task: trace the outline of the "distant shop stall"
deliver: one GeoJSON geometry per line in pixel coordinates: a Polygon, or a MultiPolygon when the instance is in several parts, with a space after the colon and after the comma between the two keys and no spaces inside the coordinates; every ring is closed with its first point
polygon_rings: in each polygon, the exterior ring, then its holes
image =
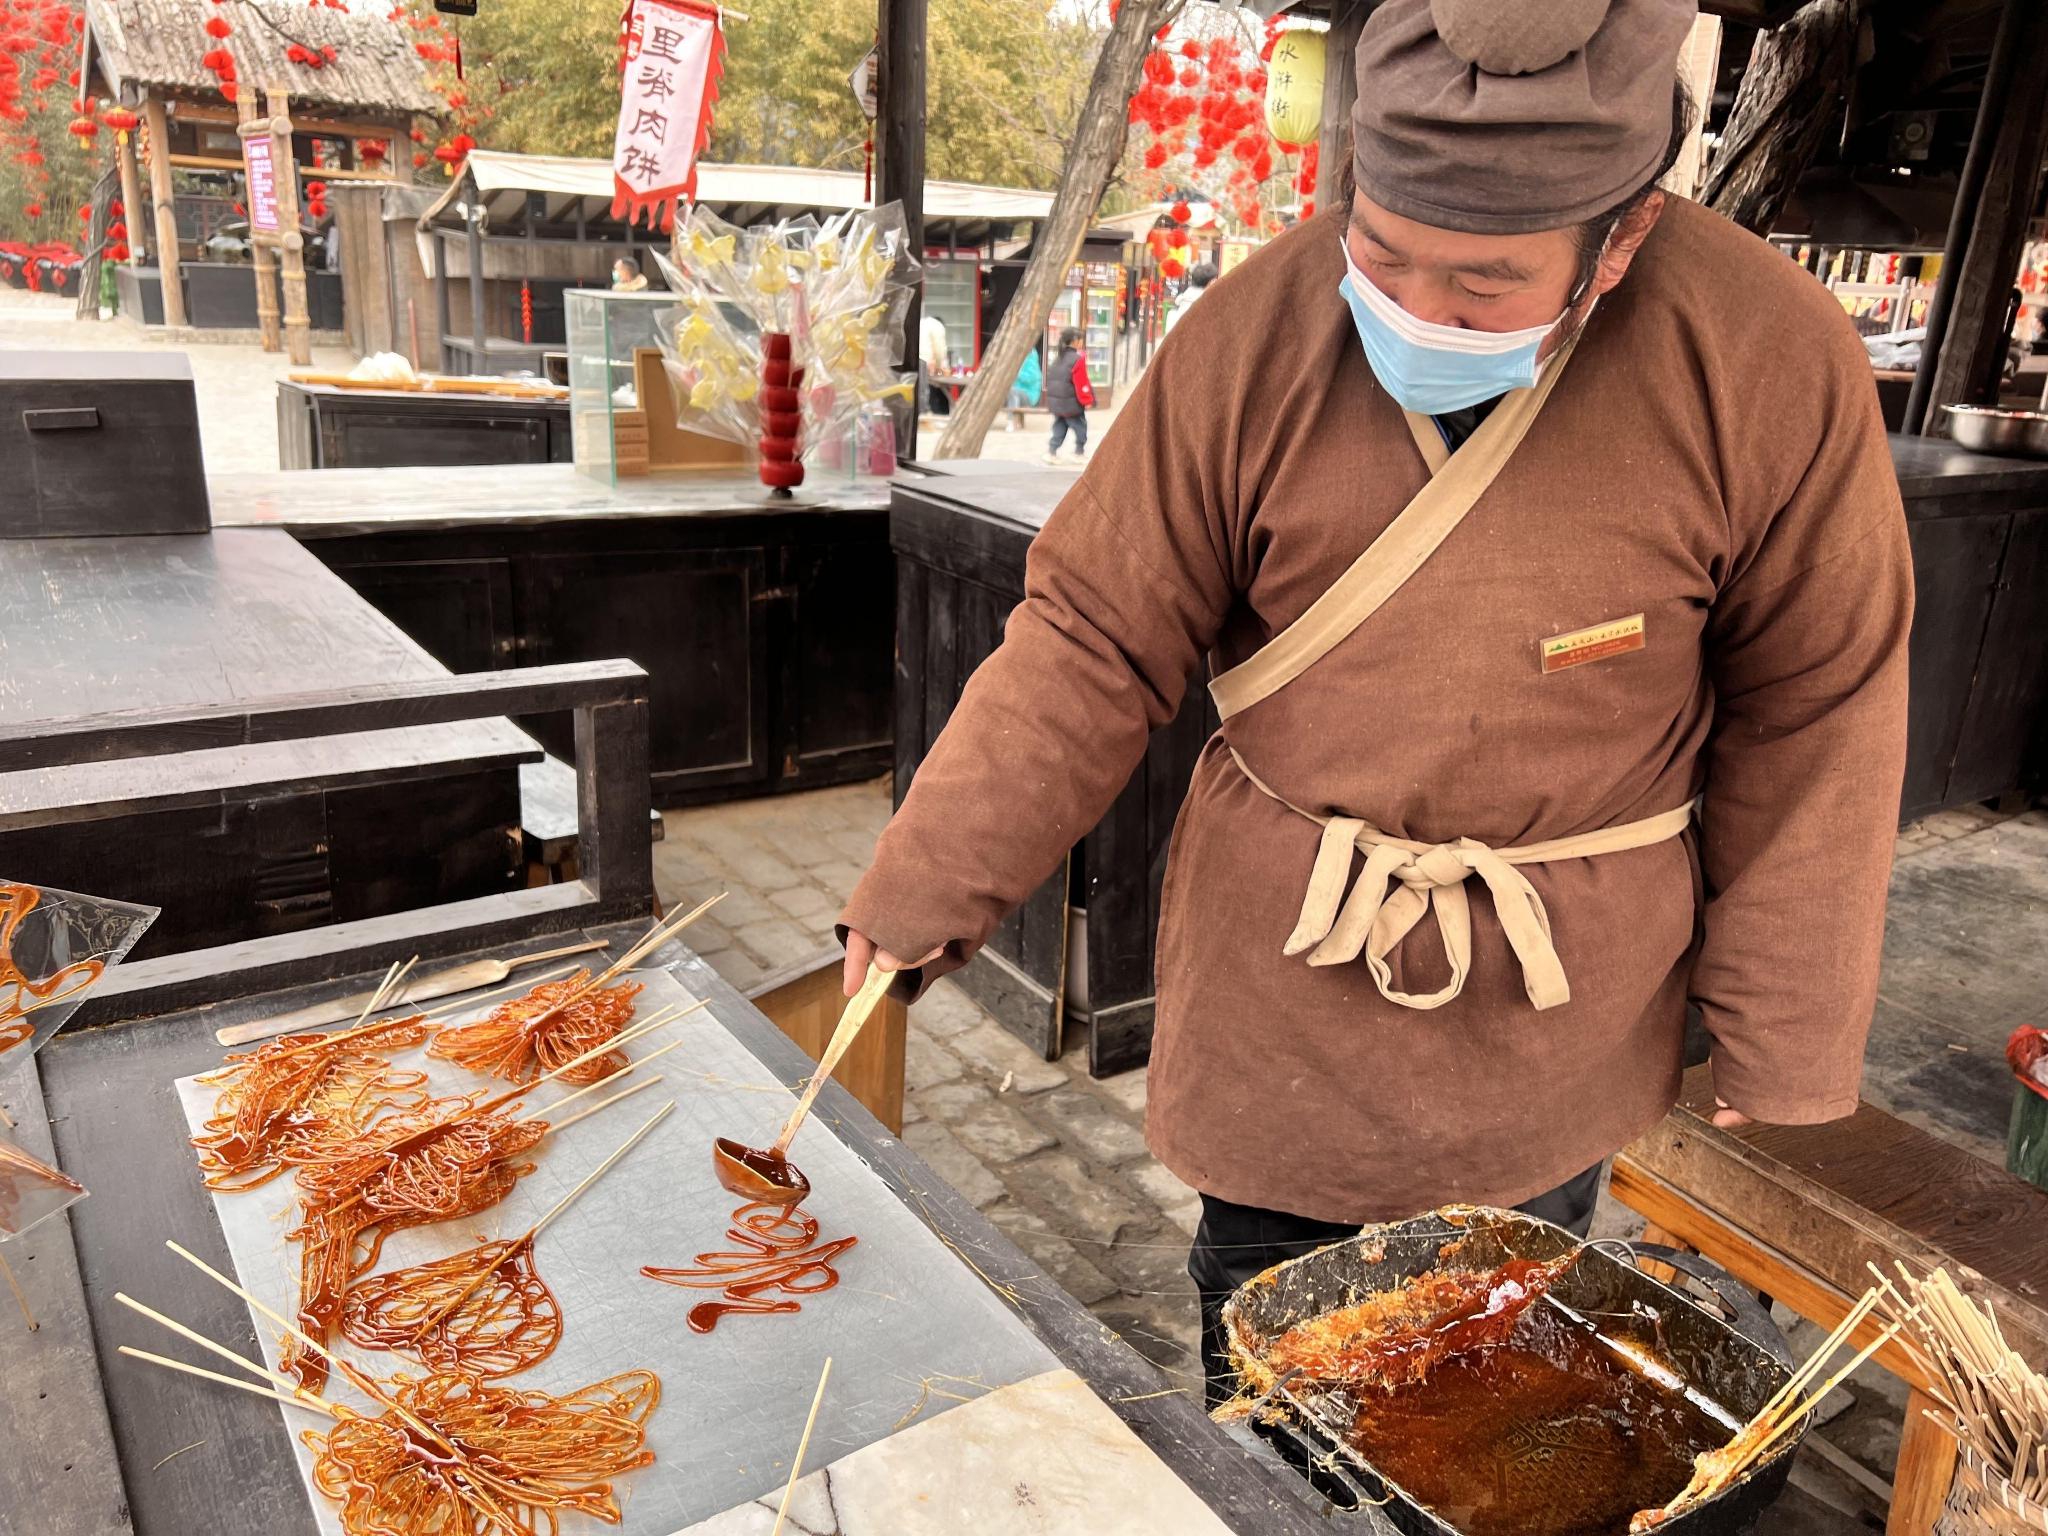
{"type": "Polygon", "coordinates": [[[234,57],[242,100],[229,103],[215,74],[202,64],[207,21],[221,14],[209,0],[87,0],[83,87],[140,119],[117,143],[118,193],[128,255],[116,273],[121,308],[146,324],[253,330],[293,306],[279,304],[279,280],[291,281],[291,261],[277,262],[255,237],[272,199],[250,195],[244,145],[249,142],[270,174],[281,241],[296,229],[304,247],[305,309],[313,331],[344,329],[342,276],[328,262],[323,225],[300,212],[298,192],[303,183],[394,182],[410,173],[412,123],[442,106],[409,39],[383,16],[323,7],[264,13],[263,23],[237,26],[224,46],[234,57]],[[246,126],[258,121],[285,127],[277,136],[246,126]],[[152,213],[145,218],[144,172],[152,213]]]}
{"type": "MultiPolygon", "coordinates": [[[[562,294],[571,288],[609,285],[612,264],[623,256],[651,269],[650,249],[666,247],[666,237],[628,226],[612,216],[613,177],[609,161],[475,151],[445,193],[417,221],[417,257],[404,253],[396,240],[376,242],[400,271],[362,275],[413,297],[410,320],[418,320],[421,294],[432,296],[421,367],[473,373],[542,373],[545,355],[566,345],[562,294]]],[[[945,323],[953,384],[965,384],[1016,291],[1038,227],[1051,211],[1052,194],[930,180],[924,186],[925,309],[945,323]]],[[[775,166],[702,164],[698,169],[698,202],[740,227],[867,206],[871,199],[861,173],[775,166]]],[[[1116,228],[1092,230],[1081,255],[1092,272],[1089,293],[1107,324],[1122,329],[1114,308],[1127,236],[1116,228]]],[[[408,316],[395,304],[387,330],[368,340],[375,348],[409,352],[408,316]]],[[[1121,372],[1098,371],[1098,390],[1115,387],[1121,372]]],[[[385,197],[383,218],[397,220],[396,199],[385,197]]],[[[1082,313],[1075,291],[1068,293],[1065,313],[1082,313]]]]}

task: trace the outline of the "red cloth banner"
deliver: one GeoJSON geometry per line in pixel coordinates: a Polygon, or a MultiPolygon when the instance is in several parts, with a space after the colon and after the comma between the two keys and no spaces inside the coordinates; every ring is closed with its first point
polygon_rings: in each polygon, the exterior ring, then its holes
{"type": "Polygon", "coordinates": [[[649,227],[671,228],[677,204],[694,198],[697,157],[707,141],[722,68],[724,45],[717,6],[688,0],[630,0],[623,19],[623,66],[620,114],[615,138],[613,215],[633,224],[644,214],[649,227]]]}

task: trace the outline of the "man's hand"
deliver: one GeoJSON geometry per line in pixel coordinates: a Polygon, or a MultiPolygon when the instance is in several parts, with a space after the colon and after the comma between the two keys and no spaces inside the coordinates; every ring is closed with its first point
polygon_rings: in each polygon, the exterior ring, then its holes
{"type": "Polygon", "coordinates": [[[849,929],[846,942],[847,947],[843,971],[843,993],[849,998],[857,994],[871,962],[887,973],[915,968],[933,961],[943,953],[943,946],[935,948],[919,960],[905,961],[884,950],[879,950],[872,940],[859,932],[849,929]]]}
{"type": "Polygon", "coordinates": [[[1717,1108],[1712,1118],[1712,1122],[1717,1128],[1738,1129],[1754,1123],[1751,1119],[1740,1111],[1728,1106],[1726,1101],[1716,1098],[1717,1108]]]}

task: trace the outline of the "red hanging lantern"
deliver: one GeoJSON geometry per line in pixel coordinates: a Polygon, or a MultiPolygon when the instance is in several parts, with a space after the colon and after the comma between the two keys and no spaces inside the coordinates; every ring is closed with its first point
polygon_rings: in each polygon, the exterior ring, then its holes
{"type": "Polygon", "coordinates": [[[43,205],[38,201],[32,201],[23,205],[23,214],[31,220],[39,220],[43,212],[43,205]]]}
{"type": "Polygon", "coordinates": [[[124,221],[116,219],[109,226],[106,232],[106,237],[111,241],[124,241],[128,235],[128,230],[124,221]]]}
{"type": "Polygon", "coordinates": [[[83,141],[95,138],[99,130],[99,124],[89,116],[81,116],[72,120],[68,128],[69,132],[83,141]]]}
{"type": "Polygon", "coordinates": [[[1180,261],[1172,258],[1168,258],[1161,261],[1159,270],[1164,278],[1170,279],[1178,279],[1184,275],[1186,269],[1180,261]]]}
{"type": "Polygon", "coordinates": [[[141,117],[130,109],[120,106],[114,106],[102,113],[101,120],[106,127],[122,133],[131,132],[141,125],[141,117]]]}
{"type": "Polygon", "coordinates": [[[387,158],[389,150],[387,141],[380,139],[362,139],[357,141],[357,153],[359,160],[367,164],[379,164],[387,158]]]}
{"type": "Polygon", "coordinates": [[[412,163],[415,169],[423,168],[430,162],[430,157],[424,152],[415,152],[412,157],[412,163]]]}
{"type": "Polygon", "coordinates": [[[1166,146],[1162,142],[1155,141],[1147,147],[1143,157],[1143,164],[1147,170],[1157,170],[1163,167],[1168,157],[1166,146]]]}
{"type": "Polygon", "coordinates": [[[1176,202],[1168,209],[1168,216],[1175,223],[1179,225],[1187,225],[1191,219],[1191,208],[1185,200],[1176,202]]]}
{"type": "Polygon", "coordinates": [[[106,253],[109,259],[118,262],[127,262],[130,258],[130,246],[124,241],[111,246],[106,253]]]}
{"type": "Polygon", "coordinates": [[[223,40],[232,35],[233,27],[224,16],[215,15],[207,18],[203,25],[203,30],[208,37],[218,40],[223,40]]]}

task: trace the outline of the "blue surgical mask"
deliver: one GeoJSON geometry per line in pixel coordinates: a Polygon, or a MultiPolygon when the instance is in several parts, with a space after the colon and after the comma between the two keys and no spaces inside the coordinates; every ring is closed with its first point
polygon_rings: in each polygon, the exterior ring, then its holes
{"type": "Polygon", "coordinates": [[[1368,361],[1382,386],[1408,411],[1434,416],[1457,411],[1514,390],[1532,387],[1540,372],[1540,346],[1565,316],[1539,326],[1508,332],[1485,332],[1424,321],[1408,313],[1365,276],[1345,248],[1347,275],[1338,285],[1349,306],[1368,361]]]}

